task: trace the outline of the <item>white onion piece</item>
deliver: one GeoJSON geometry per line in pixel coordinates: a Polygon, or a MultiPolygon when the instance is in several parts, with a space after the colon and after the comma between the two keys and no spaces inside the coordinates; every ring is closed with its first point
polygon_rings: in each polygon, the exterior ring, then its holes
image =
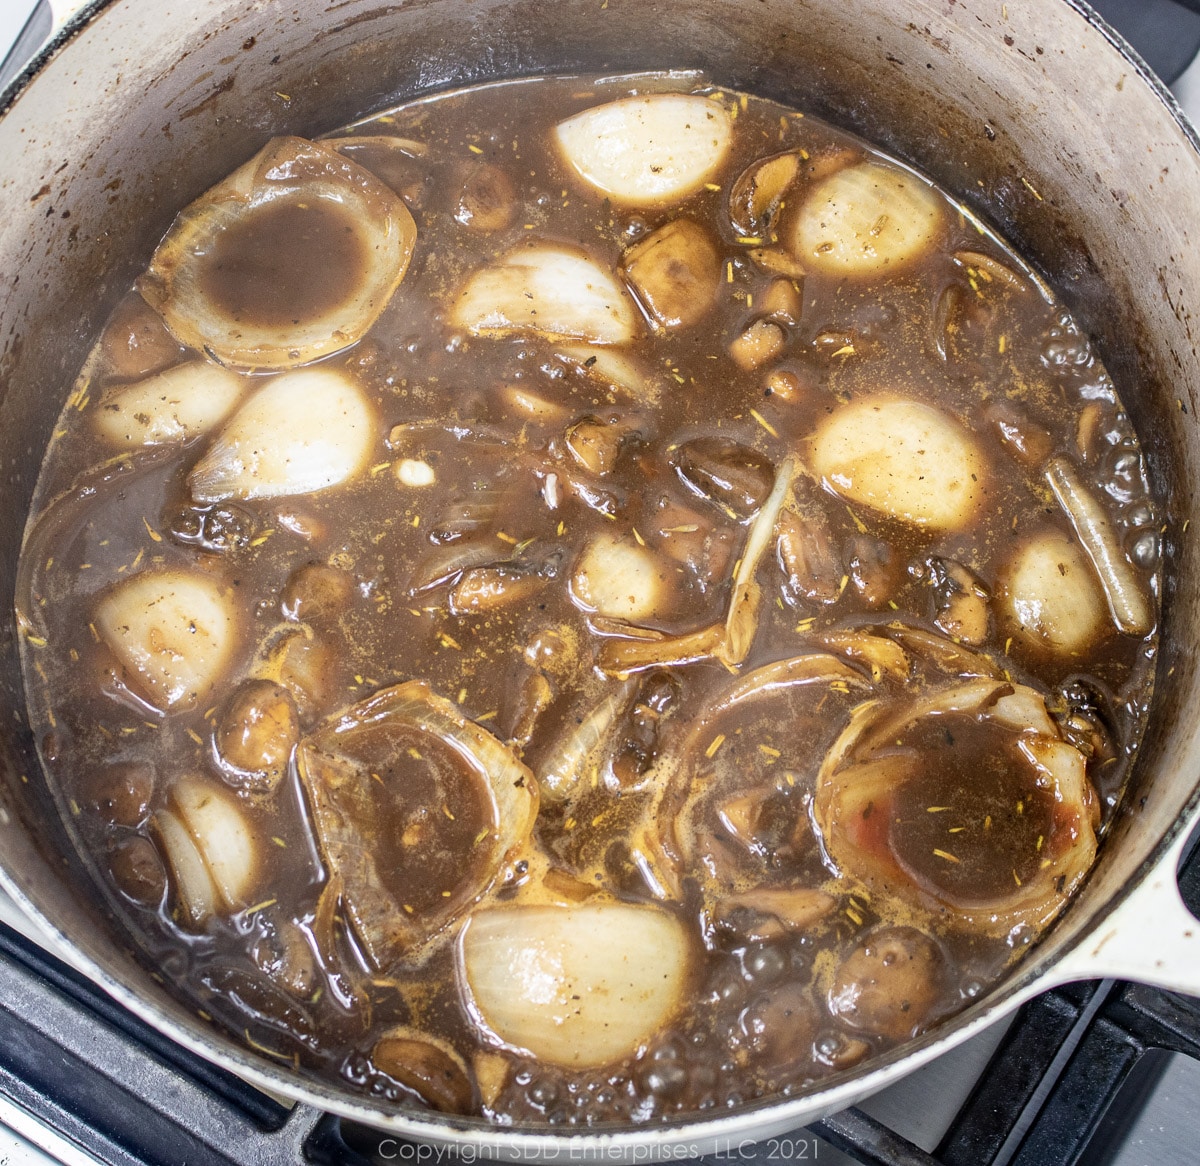
{"type": "Polygon", "coordinates": [[[633,541],[602,532],[587,544],[575,568],[571,582],[571,593],[580,606],[606,617],[634,621],[663,613],[669,601],[669,568],[651,551],[633,541]]]}
{"type": "Polygon", "coordinates": [[[296,763],[309,805],[322,858],[367,958],[375,970],[387,969],[403,956],[416,959],[422,947],[446,935],[448,927],[488,892],[503,868],[527,842],[537,814],[539,792],[536,780],[511,749],[419,679],[387,688],[328,719],[298,745],[296,763]],[[436,792],[438,801],[426,807],[454,821],[465,813],[480,815],[481,832],[446,877],[442,895],[429,902],[405,905],[410,889],[398,881],[396,872],[430,844],[421,816],[424,799],[436,792]],[[416,737],[419,764],[421,738],[440,743],[445,761],[425,771],[436,780],[419,780],[411,789],[391,776],[401,748],[409,765],[407,745],[416,737]]]}
{"type": "Polygon", "coordinates": [[[631,1055],[664,1026],[681,1003],[693,958],[686,930],[677,918],[655,907],[618,903],[570,906],[515,906],[479,912],[466,924],[461,944],[461,974],[472,1008],[485,1027],[503,1043],[553,1063],[579,1068],[603,1066],[631,1055]]]}
{"type": "Polygon", "coordinates": [[[176,816],[169,811],[161,810],[154,814],[154,824],[171,869],[179,902],[191,926],[198,927],[217,910],[217,891],[210,873],[188,831],[176,816]]]}
{"type": "Polygon", "coordinates": [[[257,870],[258,856],[254,839],[243,813],[230,793],[205,780],[190,778],[178,781],[171,791],[175,807],[204,861],[225,907],[235,910],[246,906],[257,870]]]}
{"type": "Polygon", "coordinates": [[[1117,533],[1103,506],[1083,482],[1071,463],[1059,456],[1051,461],[1046,470],[1046,477],[1056,498],[1068,517],[1095,570],[1104,591],[1115,624],[1122,633],[1143,636],[1154,624],[1151,609],[1135,570],[1121,548],[1117,533]]]}
{"type": "Polygon", "coordinates": [[[639,402],[656,405],[661,395],[662,387],[660,378],[646,369],[623,352],[610,348],[580,344],[567,344],[558,348],[557,355],[565,362],[577,367],[591,379],[616,390],[639,402]]]}
{"type": "Polygon", "coordinates": [[[555,339],[576,339],[598,344],[623,344],[633,339],[637,325],[636,313],[628,294],[611,273],[581,251],[545,244],[513,249],[495,263],[474,272],[451,305],[449,323],[477,335],[501,335],[531,333],[555,339]]]}
{"type": "MultiPolygon", "coordinates": [[[[416,239],[416,226],[404,202],[388,186],[326,144],[288,136],[271,140],[257,155],[182,211],[161,243],[137,286],[146,301],[159,311],[172,334],[185,345],[206,352],[222,364],[245,369],[285,369],[330,355],[355,344],[378,318],[405,274],[416,239]],[[242,318],[241,310],[219,303],[206,285],[209,258],[220,254],[223,236],[233,231],[235,240],[280,207],[307,214],[319,207],[340,219],[355,233],[359,267],[354,285],[340,301],[325,306],[309,305],[278,313],[284,320],[242,318]]],[[[287,278],[287,268],[277,269],[275,258],[252,255],[243,261],[244,277],[259,285],[287,278]]],[[[331,240],[339,237],[340,223],[325,226],[331,240]]]]}
{"type": "Polygon", "coordinates": [[[580,177],[618,203],[642,206],[665,205],[693,194],[714,178],[728,155],[732,136],[731,117],[719,102],[707,98],[680,94],[658,94],[641,97],[630,97],[588,109],[560,123],[555,130],[556,140],[568,164],[580,177]]]}
{"type": "Polygon", "coordinates": [[[839,170],[813,187],[793,221],[792,249],[802,264],[837,275],[869,275],[897,269],[918,258],[930,248],[943,228],[944,217],[939,199],[924,181],[902,170],[868,161],[839,170]]]}
{"type": "Polygon", "coordinates": [[[1000,601],[1008,622],[1024,641],[1065,656],[1080,652],[1100,637],[1106,626],[1104,599],[1088,560],[1076,542],[1061,532],[1046,530],[1023,542],[1003,570],[1000,601]]]}
{"type": "Polygon", "coordinates": [[[985,457],[970,433],[948,414],[924,403],[888,395],[877,395],[854,400],[837,410],[822,423],[812,440],[812,469],[828,488],[840,496],[868,506],[913,525],[937,529],[961,529],[970,523],[984,497],[986,473],[985,457]]]}
{"type": "Polygon", "coordinates": [[[188,477],[192,495],[198,502],[267,498],[316,492],[347,481],[366,465],[375,437],[375,417],[361,390],[346,374],[330,369],[303,369],[273,378],[235,413],[188,477]]]}
{"type": "Polygon", "coordinates": [[[776,525],[787,501],[797,466],[795,458],[788,457],[778,468],[771,492],[764,501],[752,524],[734,579],[722,644],[716,651],[717,657],[730,666],[741,664],[749,653],[757,630],[762,596],[755,577],[761,560],[774,543],[776,525]]]}
{"type": "Polygon", "coordinates": [[[574,726],[551,750],[549,763],[538,773],[539,785],[545,797],[556,800],[566,798],[582,786],[589,772],[588,764],[607,741],[613,724],[630,702],[637,688],[635,680],[626,679],[593,707],[578,725],[574,726]]]}
{"type": "Polygon", "coordinates": [[[236,641],[235,615],[228,589],[207,573],[177,570],[147,571],[127,579],[108,591],[97,605],[94,622],[101,637],[124,667],[134,674],[150,700],[161,709],[188,708],[209,694],[229,661],[236,641]]]}
{"type": "Polygon", "coordinates": [[[186,441],[216,428],[229,414],[247,386],[246,378],[206,361],[193,361],[175,367],[133,384],[119,386],[107,392],[94,415],[97,430],[115,444],[126,446],[155,445],[186,441]]]}

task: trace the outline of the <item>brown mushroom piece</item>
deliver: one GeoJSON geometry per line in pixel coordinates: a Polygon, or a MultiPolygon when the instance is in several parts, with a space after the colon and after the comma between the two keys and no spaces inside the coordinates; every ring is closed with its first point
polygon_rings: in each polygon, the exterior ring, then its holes
{"type": "Polygon", "coordinates": [[[148,816],[155,785],[154,771],[148,763],[141,761],[130,761],[108,766],[95,774],[88,801],[109,824],[136,828],[143,824],[148,816]]]}
{"type": "Polygon", "coordinates": [[[371,1054],[371,1060],[375,1068],[415,1094],[430,1108],[442,1112],[458,1114],[469,1113],[474,1101],[475,1089],[469,1072],[463,1060],[446,1042],[436,1041],[428,1035],[400,1028],[389,1031],[376,1042],[371,1054]]]}
{"type": "Polygon", "coordinates": [[[720,254],[708,231],[692,220],[682,219],[670,222],[641,240],[626,252],[622,262],[623,274],[659,329],[669,329],[691,325],[703,318],[714,304],[721,274],[720,254]]]}
{"type": "Polygon", "coordinates": [[[938,946],[926,935],[912,927],[880,928],[867,936],[842,960],[834,976],[827,999],[830,1014],[849,1027],[897,1042],[910,1038],[923,1028],[932,1016],[944,989],[944,958],[938,946]]]}
{"type": "Polygon", "coordinates": [[[772,319],[759,319],[751,324],[730,343],[729,352],[731,359],[743,370],[754,370],[771,361],[783,351],[787,341],[786,332],[772,319]]]}
{"type": "Polygon", "coordinates": [[[353,579],[346,571],[320,563],[308,563],[296,569],[287,580],[282,596],[282,610],[286,619],[304,622],[335,618],[352,598],[354,586],[353,579]]]}
{"type": "Polygon", "coordinates": [[[161,903],[167,887],[166,872],[161,858],[153,843],[145,836],[135,835],[120,842],[113,849],[110,856],[109,867],[112,876],[120,890],[133,901],[146,907],[156,907],[161,903]]]}
{"type": "Polygon", "coordinates": [[[755,513],[770,493],[776,472],[770,461],[752,448],[727,439],[706,436],[683,443],[674,453],[674,466],[679,477],[694,494],[713,503],[732,517],[744,519],[755,513]]]}
{"type": "Polygon", "coordinates": [[[215,733],[215,746],[224,777],[228,783],[246,791],[260,794],[272,792],[279,784],[287,770],[293,750],[299,738],[299,717],[294,700],[285,688],[270,681],[254,680],[245,683],[236,691],[223,712],[215,733]]]}
{"type": "Polygon", "coordinates": [[[471,171],[464,183],[454,215],[456,221],[472,230],[484,232],[492,232],[504,229],[512,223],[517,209],[516,191],[506,172],[499,168],[488,164],[481,164],[471,171]]]}

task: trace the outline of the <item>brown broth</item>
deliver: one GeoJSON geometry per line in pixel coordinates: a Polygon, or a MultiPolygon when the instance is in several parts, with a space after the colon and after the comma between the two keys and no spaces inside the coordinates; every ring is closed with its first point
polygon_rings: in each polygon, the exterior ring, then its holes
{"type": "Polygon", "coordinates": [[[219,233],[197,272],[200,290],[212,303],[238,321],[260,327],[286,327],[302,319],[331,312],[349,300],[365,260],[364,244],[353,216],[330,198],[313,198],[307,202],[282,197],[259,207],[251,216],[219,233]]]}
{"type": "MultiPolygon", "coordinates": [[[[731,186],[754,160],[792,150],[801,160],[798,192],[840,167],[880,156],[868,145],[797,111],[667,76],[636,80],[542,79],[446,94],[389,111],[343,132],[419,140],[421,155],[367,142],[346,154],[397,191],[417,219],[417,248],[405,280],[365,339],[321,363],[355,379],[375,417],[369,465],[345,484],[307,495],[197,505],[186,483],[209,438],[120,453],[98,438],[92,419],[111,394],[186,357],[132,292],[89,360],[46,455],[24,567],[38,628],[25,645],[27,687],[49,779],[107,902],[175,993],[216,1025],[298,1072],[413,1105],[437,1104],[416,1071],[375,1063],[389,1030],[428,1034],[462,1057],[472,1109],[501,1124],[644,1122],[802,1090],[965,1007],[1033,943],[1049,914],[996,927],[947,919],[929,892],[993,899],[1037,874],[1051,800],[1002,728],[968,714],[922,720],[845,762],[866,766],[917,757],[886,796],[894,818],[855,826],[914,874],[917,891],[893,897],[880,882],[839,869],[817,830],[825,758],[867,699],[895,708],[985,673],[1044,695],[1057,732],[1080,749],[1105,822],[1118,802],[1150,701],[1156,637],[1118,634],[1107,617],[1082,652],[1049,652],[1004,622],[1000,601],[1014,548],[1047,529],[1075,539],[1043,476],[1050,457],[1069,457],[1111,516],[1145,594],[1157,595],[1157,517],[1135,436],[1106,373],[1077,325],[1015,254],[940,191],[942,234],[921,260],[869,280],[809,272],[795,283],[762,265],[727,213],[731,186]],[[339,905],[294,756],[273,793],[245,786],[234,799],[259,850],[251,901],[190,923],[157,826],[183,777],[240,788],[215,741],[241,681],[251,675],[282,687],[306,738],[387,686],[423,679],[466,718],[513,747],[545,787],[528,855],[508,864],[482,902],[654,901],[685,923],[697,951],[687,1003],[628,1057],[596,1068],[561,1067],[496,1042],[465,1008],[451,926],[407,959],[373,967],[354,911],[339,905]],[[942,532],[896,520],[799,474],[789,509],[810,537],[804,574],[774,543],[758,567],[759,624],[744,662],[728,667],[710,657],[614,677],[597,666],[622,624],[595,618],[573,594],[580,555],[598,539],[618,536],[650,552],[666,599],[637,624],[643,637],[684,635],[723,622],[747,535],[779,468],[841,406],[887,388],[958,418],[988,466],[976,519],[942,532]],[[448,306],[470,272],[531,239],[577,245],[612,271],[630,246],[682,215],[704,226],[720,257],[720,290],[702,323],[645,334],[625,350],[643,369],[636,391],[601,379],[562,343],[532,334],[472,336],[445,323],[448,306]],[[570,173],[550,140],[556,122],[633,89],[692,88],[734,110],[733,148],[714,181],[675,207],[621,210],[570,173]],[[240,632],[220,683],[201,703],[165,712],[113,658],[96,627],[97,602],[139,571],[197,569],[235,595],[240,632]],[[904,1030],[830,1004],[836,969],[874,935],[910,944],[923,932],[924,1001],[904,1030]],[[549,796],[547,778],[593,709],[621,696],[588,781],[569,799],[549,796]],[[724,707],[738,675],[808,653],[848,670],[724,707]],[[967,569],[987,600],[987,638],[973,650],[945,633],[952,569],[967,569]],[[741,368],[729,351],[777,294],[796,301],[774,317],[785,344],[765,366],[741,368]],[[827,894],[832,907],[801,925],[753,904],[761,888],[827,894]],[[905,656],[906,680],[862,657],[863,634],[905,656]],[[658,832],[679,885],[664,892],[642,843],[658,832]],[[433,485],[405,485],[403,462],[420,462],[433,485]]],[[[484,860],[488,810],[458,753],[405,728],[385,733],[377,770],[342,800],[385,889],[420,926],[484,860]]],[[[304,211],[289,202],[222,236],[200,276],[205,291],[232,313],[276,324],[331,308],[351,295],[364,243],[323,201],[304,211]]]]}

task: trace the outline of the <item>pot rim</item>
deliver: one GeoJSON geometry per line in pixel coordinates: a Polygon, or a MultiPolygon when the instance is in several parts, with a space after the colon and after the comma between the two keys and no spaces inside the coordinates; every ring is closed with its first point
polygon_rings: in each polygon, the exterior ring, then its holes
{"type": "MultiPolygon", "coordinates": [[[[733,1138],[762,1141],[767,1117],[776,1130],[794,1129],[851,1105],[972,1037],[1035,996],[1071,978],[1073,973],[1055,976],[1056,966],[1080,950],[1106,921],[1170,858],[1182,835],[1200,821],[1200,777],[1176,820],[1153,844],[1131,878],[1093,912],[1087,927],[1048,956],[1044,941],[1071,916],[1071,902],[1009,977],[974,1003],[908,1043],[867,1059],[862,1066],[843,1071],[831,1083],[788,1097],[775,1096],[740,1106],[735,1112],[686,1117],[643,1126],[618,1125],[552,1132],[541,1126],[501,1127],[477,1117],[425,1116],[357,1096],[316,1079],[300,1079],[194,1019],[173,1015],[164,1005],[117,978],[76,944],[34,903],[0,860],[0,887],[53,942],[57,952],[133,1014],[191,1052],[259,1088],[372,1127],[422,1141],[474,1147],[481,1157],[553,1159],[571,1147],[604,1146],[603,1158],[616,1161],[620,1152],[656,1146],[665,1158],[667,1149],[687,1144],[698,1154],[719,1142],[728,1146],[733,1138]]],[[[1200,136],[1165,83],[1153,72],[1128,41],[1084,0],[1060,0],[1100,33],[1160,102],[1193,151],[1200,157],[1200,136]]],[[[94,21],[119,0],[88,0],[79,6],[0,93],[1,120],[46,66],[94,21]]]]}

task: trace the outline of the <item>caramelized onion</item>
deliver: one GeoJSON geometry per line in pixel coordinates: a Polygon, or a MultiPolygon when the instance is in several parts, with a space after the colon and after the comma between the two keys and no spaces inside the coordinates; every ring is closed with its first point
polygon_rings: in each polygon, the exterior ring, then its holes
{"type": "Polygon", "coordinates": [[[860,706],[822,764],[817,781],[813,812],[826,852],[843,876],[856,877],[882,894],[972,929],[1003,935],[1019,925],[1042,926],[1053,916],[1090,867],[1096,848],[1097,802],[1086,776],[1086,758],[1062,738],[1046,712],[1044,698],[1033,689],[987,678],[947,684],[899,704],[880,699],[860,706]],[[905,790],[947,764],[956,766],[952,780],[972,780],[972,789],[937,786],[932,796],[966,799],[962,803],[906,808],[905,790]],[[940,831],[930,853],[915,858],[907,834],[923,840],[931,837],[928,826],[944,821],[957,823],[950,832],[940,831]],[[1007,738],[1006,754],[997,749],[1001,734],[1007,738]],[[907,813],[917,814],[914,824],[901,825],[907,813]],[[928,752],[931,741],[941,751],[937,759],[928,752]],[[971,732],[986,734],[972,747],[971,732]],[[1035,846],[1030,834],[1040,827],[1035,846]]]}
{"type": "Polygon", "coordinates": [[[137,289],[160,314],[179,341],[235,369],[283,369],[326,357],[355,343],[378,318],[405,274],[416,238],[415,224],[403,201],[371,174],[323,144],[289,136],[272,140],[252,159],[181,212],[156,251],[137,289]],[[310,275],[300,280],[312,293],[291,304],[288,280],[300,277],[300,267],[276,270],[273,257],[252,249],[248,257],[244,240],[268,225],[273,214],[331,219],[318,225],[318,237],[338,238],[343,224],[351,224],[358,261],[355,285],[344,288],[332,303],[310,275]],[[242,293],[261,286],[280,299],[279,310],[257,322],[242,293]],[[226,296],[222,282],[230,281],[233,290],[226,296]]]}
{"type": "Polygon", "coordinates": [[[324,859],[341,880],[343,903],[366,953],[376,968],[386,968],[402,953],[410,953],[440,933],[489,890],[503,865],[528,838],[538,807],[537,781],[509,747],[461,714],[454,704],[434,694],[423,680],[388,688],[336,715],[299,743],[297,760],[324,859]],[[401,863],[411,882],[431,858],[428,842],[441,829],[450,831],[445,846],[453,846],[469,817],[483,820],[477,836],[463,840],[464,853],[452,855],[428,876],[448,883],[425,887],[423,901],[411,898],[418,890],[389,868],[389,860],[401,863]],[[420,792],[437,803],[425,806],[420,792]],[[394,825],[402,826],[399,836],[389,834],[394,825]]]}

